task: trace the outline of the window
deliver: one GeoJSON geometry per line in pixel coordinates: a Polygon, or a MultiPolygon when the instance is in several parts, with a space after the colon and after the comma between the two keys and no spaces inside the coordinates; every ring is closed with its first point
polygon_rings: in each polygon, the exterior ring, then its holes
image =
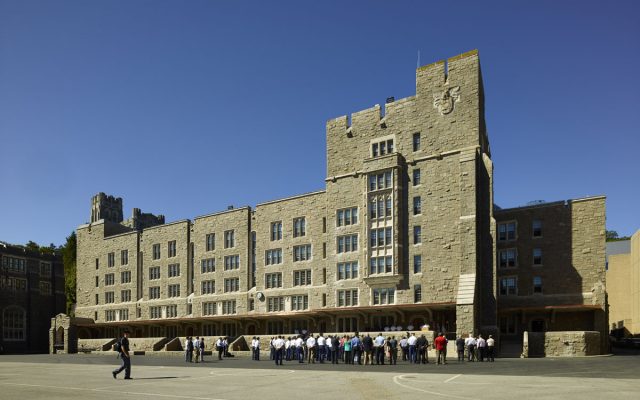
{"type": "Polygon", "coordinates": [[[307,310],[308,308],[308,295],[294,295],[292,296],[291,297],[291,310],[294,311],[307,310]]]}
{"type": "Polygon", "coordinates": [[[162,307],[158,306],[151,306],[153,307],[149,307],[149,311],[150,319],[157,319],[162,318],[162,307]]]}
{"type": "Polygon", "coordinates": [[[121,283],[130,283],[131,281],[131,271],[122,271],[121,274],[121,283]]]}
{"type": "Polygon", "coordinates": [[[387,172],[377,174],[373,174],[369,175],[369,190],[372,191],[380,190],[384,189],[388,189],[392,187],[392,171],[385,171],[387,172]]]}
{"type": "Polygon", "coordinates": [[[43,277],[50,277],[51,273],[51,263],[45,262],[41,262],[40,265],[40,276],[43,277]]]}
{"type": "Polygon", "coordinates": [[[353,235],[339,236],[337,238],[337,253],[352,252],[358,250],[358,234],[353,235]]]}
{"type": "Polygon", "coordinates": [[[345,290],[337,290],[338,307],[357,306],[358,304],[358,289],[349,289],[345,290]]]}
{"type": "Polygon", "coordinates": [[[336,224],[338,227],[342,226],[346,226],[350,225],[357,224],[358,220],[358,207],[349,208],[337,210],[336,217],[337,215],[336,224]]]}
{"type": "Polygon", "coordinates": [[[542,278],[539,276],[535,276],[533,279],[533,293],[536,294],[541,294],[542,292],[542,278]]]}
{"type": "Polygon", "coordinates": [[[358,276],[358,264],[357,260],[352,262],[338,263],[337,266],[337,280],[350,279],[356,279],[358,276]]]}
{"type": "Polygon", "coordinates": [[[109,274],[105,274],[105,286],[110,286],[115,284],[115,274],[111,273],[109,274]]]}
{"type": "Polygon", "coordinates": [[[419,196],[415,196],[413,199],[413,215],[417,215],[421,214],[421,197],[419,196]]]}
{"type": "Polygon", "coordinates": [[[301,237],[306,235],[306,221],[305,217],[301,217],[299,218],[295,218],[293,221],[293,237],[301,237]]]}
{"type": "Polygon", "coordinates": [[[374,248],[375,247],[387,246],[392,244],[392,230],[391,226],[386,228],[372,229],[371,232],[370,243],[370,247],[374,248]]]}
{"type": "Polygon", "coordinates": [[[500,295],[506,296],[509,295],[516,295],[517,293],[517,278],[513,277],[509,277],[505,278],[501,278],[500,281],[500,295]]]}
{"type": "Polygon", "coordinates": [[[115,254],[114,252],[110,252],[109,254],[108,252],[108,267],[114,267],[115,265],[115,254]]]}
{"type": "Polygon", "coordinates": [[[179,277],[180,275],[180,264],[169,264],[168,267],[168,276],[169,278],[174,277],[179,277]]]}
{"type": "Polygon", "coordinates": [[[272,241],[281,240],[282,238],[282,221],[271,222],[271,233],[270,240],[272,241]]]}
{"type": "Polygon", "coordinates": [[[499,250],[499,266],[502,268],[513,267],[517,267],[517,249],[507,249],[505,250],[499,250]]]}
{"type": "Polygon", "coordinates": [[[159,266],[157,267],[150,267],[149,272],[149,280],[155,280],[160,279],[161,275],[160,271],[160,267],[159,266]]]}
{"type": "Polygon", "coordinates": [[[413,178],[412,182],[413,186],[417,186],[421,184],[421,173],[420,169],[414,169],[413,172],[413,178]]]}
{"type": "Polygon", "coordinates": [[[540,220],[533,220],[533,229],[532,236],[535,237],[542,237],[542,221],[540,220]]]}
{"type": "Polygon", "coordinates": [[[159,299],[160,297],[160,287],[158,286],[154,286],[156,287],[150,287],[149,290],[149,299],[159,299]]]}
{"type": "Polygon", "coordinates": [[[153,260],[155,260],[160,259],[161,255],[160,250],[160,244],[153,244],[152,248],[153,256],[152,254],[153,260]]]}
{"type": "Polygon", "coordinates": [[[302,245],[300,246],[294,246],[293,252],[294,258],[294,262],[310,260],[312,255],[311,250],[311,245],[302,245]]]}
{"type": "Polygon", "coordinates": [[[413,238],[414,244],[420,244],[421,242],[421,226],[414,226],[413,233],[413,238]]]}
{"type": "Polygon", "coordinates": [[[207,259],[202,259],[201,262],[201,272],[204,273],[208,273],[215,272],[215,258],[211,258],[207,259]]]}
{"type": "Polygon", "coordinates": [[[51,295],[51,282],[41,281],[39,283],[39,291],[41,295],[51,295]]]}
{"type": "Polygon", "coordinates": [[[224,259],[224,271],[239,269],[240,265],[239,259],[239,255],[232,255],[230,256],[225,256],[224,259]]]}
{"type": "Polygon", "coordinates": [[[378,288],[373,290],[373,305],[395,304],[395,289],[391,288],[378,288]]]}
{"type": "Polygon", "coordinates": [[[175,318],[178,316],[177,309],[177,305],[167,305],[166,308],[166,317],[169,318],[175,318]]]}
{"type": "Polygon", "coordinates": [[[105,313],[105,321],[110,322],[116,321],[116,311],[114,310],[106,310],[105,313]]]}
{"type": "Polygon", "coordinates": [[[420,134],[421,133],[417,132],[413,134],[413,151],[415,152],[419,150],[420,150],[420,134]]]}
{"type": "Polygon", "coordinates": [[[121,265],[128,265],[128,250],[122,250],[121,253],[121,265]]]}
{"type": "Polygon", "coordinates": [[[202,315],[204,316],[213,315],[217,315],[217,306],[216,302],[205,302],[204,304],[203,302],[202,315]]]}
{"type": "Polygon", "coordinates": [[[172,285],[168,285],[168,297],[180,297],[180,284],[170,284],[172,285]]]}
{"type": "Polygon", "coordinates": [[[516,334],[516,318],[513,314],[508,316],[502,317],[500,319],[500,332],[505,335],[511,335],[516,334]]]}
{"type": "Polygon", "coordinates": [[[227,301],[223,301],[222,304],[222,314],[225,315],[232,314],[236,314],[236,301],[234,300],[229,300],[227,301]]]}
{"type": "Polygon", "coordinates": [[[267,250],[265,256],[265,265],[269,265],[280,264],[282,263],[282,249],[278,248],[280,249],[275,249],[267,250]]]}
{"type": "Polygon", "coordinates": [[[99,287],[99,276],[96,276],[95,279],[95,287],[99,287]]]}
{"type": "Polygon", "coordinates": [[[208,280],[206,281],[202,281],[201,284],[201,293],[202,295],[211,294],[215,293],[215,281],[213,280],[208,280]]]}
{"type": "Polygon", "coordinates": [[[211,251],[215,250],[215,233],[209,233],[211,234],[206,234],[205,244],[206,248],[206,251],[211,251]]]}
{"type": "Polygon", "coordinates": [[[311,285],[311,269],[305,269],[307,270],[302,270],[294,271],[293,274],[293,286],[296,286],[311,285]]]}
{"type": "Polygon", "coordinates": [[[99,258],[96,258],[95,261],[95,265],[96,269],[99,269],[99,258]]]}
{"type": "Polygon", "coordinates": [[[131,301],[131,290],[127,289],[128,290],[121,290],[121,296],[120,298],[121,302],[127,302],[131,301]]]}
{"type": "Polygon", "coordinates": [[[115,301],[115,295],[113,291],[109,291],[111,292],[105,292],[105,303],[114,303],[115,301]]]}
{"type": "Polygon", "coordinates": [[[168,244],[168,257],[175,257],[176,255],[176,242],[175,240],[173,241],[169,241],[168,244]]]}
{"type": "Polygon", "coordinates": [[[235,247],[235,237],[234,230],[229,230],[224,232],[225,241],[224,244],[224,248],[231,248],[235,247]]]}
{"type": "MultiPolygon", "coordinates": [[[[9,272],[24,273],[26,272],[26,260],[7,256],[3,256],[2,259],[3,263],[2,264],[4,270],[9,272]]],[[[97,270],[100,261],[96,258],[96,268],[97,270]]]]}
{"type": "Polygon", "coordinates": [[[265,274],[265,288],[267,289],[274,288],[278,288],[282,287],[282,273],[278,272],[279,273],[273,273],[265,274]]]}
{"type": "Polygon", "coordinates": [[[226,278],[224,281],[224,291],[225,293],[230,292],[234,292],[239,291],[239,278],[226,278]]]}
{"type": "Polygon", "coordinates": [[[338,331],[341,332],[355,332],[359,330],[358,327],[358,318],[354,317],[342,317],[337,319],[338,323],[338,331]]]}
{"type": "Polygon", "coordinates": [[[285,306],[284,297],[268,297],[267,300],[267,312],[276,312],[283,311],[285,310],[285,306]]]}
{"type": "Polygon", "coordinates": [[[416,284],[415,286],[414,284],[414,303],[420,303],[422,300],[421,290],[421,286],[420,284],[416,284]]]}
{"type": "Polygon", "coordinates": [[[421,273],[422,271],[422,260],[421,255],[414,255],[414,273],[421,273]]]}
{"type": "Polygon", "coordinates": [[[255,301],[252,297],[251,299],[249,299],[248,307],[248,311],[255,311],[255,301]]]}
{"type": "Polygon", "coordinates": [[[510,222],[506,223],[502,223],[498,225],[498,241],[510,241],[516,239],[516,222],[510,222]]]}
{"type": "Polygon", "coordinates": [[[533,251],[533,265],[542,265],[543,260],[542,257],[542,249],[538,248],[534,248],[533,251]]]}
{"type": "Polygon", "coordinates": [[[96,293],[95,296],[95,304],[98,305],[99,305],[99,294],[96,293]]]}
{"type": "Polygon", "coordinates": [[[391,273],[393,269],[393,260],[392,256],[386,256],[384,257],[372,257],[370,260],[370,275],[376,274],[391,273]]]}
{"type": "Polygon", "coordinates": [[[394,152],[394,146],[393,139],[387,139],[389,140],[384,140],[376,143],[372,143],[371,152],[372,157],[383,156],[381,155],[389,154],[394,152]]]}
{"type": "Polygon", "coordinates": [[[119,320],[124,321],[129,320],[129,310],[127,309],[122,309],[117,311],[119,311],[119,320]]]}

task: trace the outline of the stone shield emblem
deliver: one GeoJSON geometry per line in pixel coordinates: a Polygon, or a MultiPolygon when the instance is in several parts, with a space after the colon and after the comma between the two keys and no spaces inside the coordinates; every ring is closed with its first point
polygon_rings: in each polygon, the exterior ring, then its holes
{"type": "Polygon", "coordinates": [[[460,100],[460,86],[450,88],[446,89],[439,95],[434,95],[434,107],[437,108],[441,115],[450,114],[454,109],[454,104],[460,100]]]}

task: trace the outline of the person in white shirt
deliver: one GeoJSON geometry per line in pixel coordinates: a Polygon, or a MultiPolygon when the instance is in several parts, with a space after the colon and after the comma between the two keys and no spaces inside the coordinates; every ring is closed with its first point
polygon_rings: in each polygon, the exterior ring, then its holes
{"type": "Polygon", "coordinates": [[[322,334],[322,332],[317,339],[317,352],[318,350],[317,359],[318,359],[320,363],[325,363],[324,362],[326,355],[325,353],[326,351],[325,343],[326,341],[322,334]]]}
{"type": "Polygon", "coordinates": [[[283,357],[284,348],[285,342],[282,336],[278,336],[274,341],[275,355],[275,364],[278,365],[283,365],[282,361],[283,357]]]}
{"type": "Polygon", "coordinates": [[[284,353],[285,355],[284,357],[286,361],[290,361],[291,359],[291,339],[289,336],[285,341],[284,353]]]}
{"type": "Polygon", "coordinates": [[[260,341],[258,337],[254,337],[251,344],[252,352],[252,359],[256,361],[259,361],[260,355],[260,341]]]}
{"type": "Polygon", "coordinates": [[[304,361],[304,342],[301,336],[298,336],[295,341],[296,350],[297,352],[297,356],[299,363],[303,363],[304,361]]]}
{"type": "Polygon", "coordinates": [[[471,362],[475,361],[477,359],[475,353],[476,344],[477,344],[476,340],[471,333],[469,336],[465,341],[465,344],[467,348],[468,352],[468,361],[471,362]]]}
{"type": "Polygon", "coordinates": [[[191,362],[192,360],[192,351],[191,346],[192,344],[191,339],[190,337],[186,337],[185,344],[184,343],[185,355],[185,362],[191,362]]]}
{"type": "Polygon", "coordinates": [[[333,338],[330,336],[329,335],[326,339],[325,344],[326,347],[327,361],[331,361],[333,364],[333,338]]]}
{"type": "Polygon", "coordinates": [[[218,352],[218,360],[222,360],[222,356],[224,351],[224,347],[223,338],[221,337],[216,341],[215,345],[216,349],[218,352]]]}
{"type": "Polygon", "coordinates": [[[198,336],[191,342],[193,342],[193,346],[195,354],[195,362],[198,363],[199,363],[199,358],[200,354],[199,347],[199,336],[198,336]]]}
{"type": "Polygon", "coordinates": [[[486,342],[484,338],[483,339],[481,335],[478,336],[477,345],[477,349],[479,361],[482,362],[484,361],[486,348],[486,342]]]}
{"type": "Polygon", "coordinates": [[[308,358],[307,362],[310,363],[315,363],[316,349],[316,342],[315,338],[311,335],[310,335],[306,342],[308,351],[308,358]]]}
{"type": "Polygon", "coordinates": [[[399,343],[401,349],[402,355],[402,361],[407,361],[408,357],[408,342],[406,337],[404,336],[403,336],[399,343]]]}
{"type": "Polygon", "coordinates": [[[490,362],[494,362],[494,357],[495,341],[492,336],[493,335],[489,335],[489,337],[487,340],[487,353],[488,361],[490,362]]]}
{"type": "Polygon", "coordinates": [[[417,351],[416,347],[417,339],[414,333],[412,333],[410,337],[407,340],[408,345],[409,349],[409,357],[410,363],[416,363],[418,362],[417,357],[417,351]]]}

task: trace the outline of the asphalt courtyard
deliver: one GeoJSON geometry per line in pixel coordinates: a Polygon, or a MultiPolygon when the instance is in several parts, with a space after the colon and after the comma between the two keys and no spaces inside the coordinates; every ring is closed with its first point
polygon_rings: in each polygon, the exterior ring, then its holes
{"type": "Polygon", "coordinates": [[[316,364],[303,364],[285,361],[281,367],[266,359],[258,362],[245,358],[236,358],[219,361],[211,358],[200,364],[186,364],[180,356],[133,356],[132,361],[132,380],[125,381],[122,374],[114,381],[110,371],[119,364],[115,355],[80,355],[0,355],[0,399],[192,399],[196,400],[223,399],[368,399],[519,399],[640,399],[640,356],[635,355],[562,359],[557,358],[531,359],[498,359],[493,363],[458,363],[452,360],[446,365],[414,365],[406,364],[375,366],[316,364]]]}

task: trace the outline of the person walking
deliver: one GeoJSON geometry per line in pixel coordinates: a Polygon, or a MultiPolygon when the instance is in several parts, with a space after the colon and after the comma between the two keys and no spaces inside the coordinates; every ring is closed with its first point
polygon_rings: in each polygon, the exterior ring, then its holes
{"type": "Polygon", "coordinates": [[[114,379],[117,379],[117,375],[124,370],[125,371],[125,375],[124,379],[128,380],[134,378],[131,378],[131,365],[129,343],[128,336],[129,338],[129,331],[125,330],[123,333],[123,337],[118,342],[120,350],[118,356],[121,360],[121,364],[120,368],[112,371],[112,375],[114,379]]]}

